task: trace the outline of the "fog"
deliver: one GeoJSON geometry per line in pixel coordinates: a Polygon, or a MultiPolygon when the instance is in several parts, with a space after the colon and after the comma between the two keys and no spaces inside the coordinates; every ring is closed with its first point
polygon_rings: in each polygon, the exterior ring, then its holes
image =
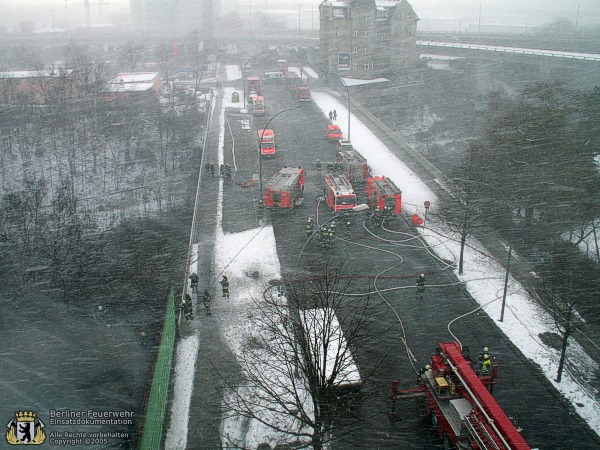
{"type": "MultiPolygon", "coordinates": [[[[600,2],[593,0],[582,0],[575,2],[560,0],[490,0],[482,2],[477,0],[457,0],[450,2],[442,0],[411,0],[410,3],[421,20],[419,28],[423,30],[467,30],[469,25],[492,24],[527,26],[538,26],[549,23],[558,18],[564,18],[581,27],[585,27],[600,24],[600,2]]],[[[50,26],[84,25],[86,20],[83,0],[5,0],[0,24],[8,28],[14,28],[22,21],[33,21],[37,27],[50,26]]],[[[243,15],[247,14],[250,9],[254,11],[279,9],[287,13],[289,26],[295,28],[298,23],[298,5],[300,5],[301,28],[314,29],[318,28],[318,5],[322,2],[302,0],[280,1],[222,0],[220,4],[223,11],[236,11],[243,15]]],[[[91,0],[90,5],[90,13],[92,26],[108,23],[123,23],[129,13],[130,2],[126,0],[96,1],[91,0]]]]}

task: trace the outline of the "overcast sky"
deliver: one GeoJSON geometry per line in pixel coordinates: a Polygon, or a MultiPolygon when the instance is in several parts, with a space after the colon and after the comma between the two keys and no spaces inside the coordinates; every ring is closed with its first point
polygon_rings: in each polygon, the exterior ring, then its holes
{"type": "MultiPolygon", "coordinates": [[[[477,23],[479,19],[479,12],[481,4],[481,23],[497,23],[519,25],[539,25],[551,22],[558,17],[564,17],[582,26],[600,23],[600,0],[408,0],[421,20],[437,19],[442,20],[459,20],[465,23],[477,23]]],[[[0,21],[6,25],[12,25],[21,21],[34,19],[37,25],[42,25],[41,21],[52,22],[52,13],[58,22],[70,12],[72,22],[86,22],[83,7],[83,0],[0,0],[0,21]],[[22,7],[36,5],[35,9],[22,7]],[[10,19],[10,24],[5,22],[10,19]]],[[[306,9],[316,8],[321,0],[221,0],[221,3],[243,11],[250,5],[257,9],[261,7],[288,4],[297,10],[297,5],[301,4],[306,9]]],[[[129,7],[129,0],[104,0],[102,11],[103,21],[107,21],[111,16],[124,15],[129,7]]],[[[92,19],[99,17],[98,0],[90,0],[92,19]]]]}

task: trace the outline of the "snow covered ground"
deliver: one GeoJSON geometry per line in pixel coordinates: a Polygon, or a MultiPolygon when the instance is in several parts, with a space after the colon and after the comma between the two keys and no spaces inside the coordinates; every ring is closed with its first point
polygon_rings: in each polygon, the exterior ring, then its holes
{"type": "MultiPolygon", "coordinates": [[[[465,255],[465,274],[457,276],[480,306],[525,356],[538,364],[547,378],[563,396],[571,402],[580,416],[586,420],[590,427],[600,433],[600,404],[596,401],[597,392],[589,390],[569,373],[564,373],[562,383],[555,383],[559,352],[545,345],[539,338],[540,333],[553,332],[551,317],[535,303],[514,278],[510,277],[504,321],[498,322],[505,274],[504,266],[489,256],[481,244],[472,239],[465,255]]],[[[216,274],[226,273],[231,283],[232,299],[217,298],[221,312],[229,319],[221,323],[222,331],[234,354],[238,354],[242,344],[251,332],[247,325],[247,306],[260,296],[265,287],[261,280],[280,279],[280,269],[273,229],[267,226],[232,234],[224,233],[222,227],[222,184],[221,180],[215,248],[216,274]],[[253,277],[252,272],[259,272],[260,278],[253,277]]],[[[391,178],[403,191],[404,197],[411,200],[404,204],[405,212],[424,215],[424,200],[430,201],[432,210],[438,206],[438,197],[411,171],[364,125],[352,114],[351,119],[353,145],[368,159],[374,173],[391,178]]],[[[194,372],[184,364],[196,360],[197,337],[179,343],[175,379],[175,393],[171,415],[178,419],[172,420],[167,435],[165,449],[186,448],[187,421],[181,420],[189,409],[194,372]]],[[[236,445],[255,447],[262,442],[276,443],[278,439],[273,432],[264,426],[231,416],[222,423],[222,432],[236,445]]],[[[426,228],[420,228],[421,235],[441,258],[452,261],[457,259],[459,252],[459,241],[443,223],[427,221],[426,228]]],[[[313,92],[312,99],[325,114],[335,109],[340,127],[346,131],[348,112],[344,105],[328,94],[313,92]]],[[[576,342],[570,341],[570,362],[577,364],[579,374],[591,374],[598,370],[596,363],[588,357],[576,342]]],[[[219,140],[219,163],[223,157],[223,139],[219,140]]],[[[224,100],[231,99],[232,89],[226,89],[224,100]]],[[[224,132],[224,120],[221,112],[221,137],[224,132]]],[[[452,322],[447,326],[452,333],[452,322]]]]}

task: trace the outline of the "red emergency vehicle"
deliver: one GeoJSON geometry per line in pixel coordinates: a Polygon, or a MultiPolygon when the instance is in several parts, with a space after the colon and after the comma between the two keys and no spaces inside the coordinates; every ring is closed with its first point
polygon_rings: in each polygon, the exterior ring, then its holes
{"type": "Polygon", "coordinates": [[[327,127],[327,135],[328,139],[333,140],[339,140],[343,138],[342,132],[339,126],[335,124],[328,124],[327,127]]]}
{"type": "Polygon", "coordinates": [[[296,95],[296,91],[298,87],[301,83],[301,79],[300,78],[296,72],[288,71],[285,75],[285,80],[288,90],[292,95],[296,95]]]}
{"type": "Polygon", "coordinates": [[[258,95],[251,97],[252,101],[252,111],[254,115],[260,116],[264,116],[265,114],[265,105],[264,96],[258,95]]]}
{"type": "MultiPolygon", "coordinates": [[[[366,159],[359,153],[355,150],[342,150],[338,152],[338,163],[341,165],[343,172],[352,183],[359,182],[365,182],[370,176],[370,170],[366,159]]],[[[343,140],[338,142],[344,142],[343,140]]]]}
{"type": "Polygon", "coordinates": [[[298,100],[299,101],[303,102],[307,101],[311,101],[310,90],[309,86],[307,85],[299,85],[296,90],[296,96],[298,100]]]}
{"type": "Polygon", "coordinates": [[[253,91],[254,91],[258,94],[261,94],[261,81],[260,77],[256,76],[250,76],[246,78],[246,85],[248,92],[253,91]]]}
{"type": "Polygon", "coordinates": [[[426,397],[426,407],[432,423],[436,426],[438,435],[444,440],[443,448],[450,448],[476,450],[527,450],[531,449],[520,433],[518,428],[502,409],[491,394],[498,381],[498,367],[494,364],[491,373],[474,373],[473,363],[466,351],[458,342],[441,342],[431,357],[431,363],[424,367],[420,373],[418,386],[398,391],[398,380],[393,380],[391,389],[392,409],[389,418],[398,418],[399,412],[396,408],[397,400],[418,397],[426,397]]]}
{"type": "Polygon", "coordinates": [[[261,156],[275,156],[276,152],[276,148],[274,138],[274,133],[272,129],[265,129],[263,130],[258,130],[258,134],[260,150],[261,156]]]}
{"type": "Polygon", "coordinates": [[[302,198],[304,189],[305,175],[304,169],[291,167],[286,167],[279,170],[271,179],[267,184],[264,193],[264,205],[269,208],[273,208],[277,207],[291,210],[302,203],[302,198]]]}
{"type": "Polygon", "coordinates": [[[357,204],[357,198],[352,186],[348,179],[343,175],[326,174],[325,178],[326,186],[326,204],[331,207],[335,213],[354,208],[357,204]]]}
{"type": "Polygon", "coordinates": [[[366,190],[369,200],[369,205],[372,210],[384,211],[385,207],[390,207],[391,211],[396,214],[400,214],[402,203],[402,194],[400,189],[389,179],[384,176],[377,176],[367,178],[366,190]]]}

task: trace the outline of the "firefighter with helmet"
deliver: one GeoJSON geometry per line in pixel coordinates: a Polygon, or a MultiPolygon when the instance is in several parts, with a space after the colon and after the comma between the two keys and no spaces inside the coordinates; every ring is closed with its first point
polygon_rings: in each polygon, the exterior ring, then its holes
{"type": "Polygon", "coordinates": [[[483,361],[481,365],[481,372],[480,372],[482,376],[491,376],[492,362],[490,355],[486,354],[484,355],[483,356],[483,361]]]}
{"type": "Polygon", "coordinates": [[[322,164],[320,160],[318,158],[316,161],[315,167],[316,165],[316,170],[319,175],[321,174],[322,164]]]}
{"type": "Polygon", "coordinates": [[[222,287],[222,297],[226,297],[229,298],[229,283],[228,279],[226,275],[224,275],[223,274],[222,279],[219,283],[222,287]]]}
{"type": "Polygon", "coordinates": [[[209,289],[205,289],[202,299],[205,307],[206,315],[211,315],[211,301],[212,297],[208,290],[209,289]]]}
{"type": "Polygon", "coordinates": [[[487,355],[491,355],[488,347],[487,346],[483,348],[481,353],[479,354],[478,359],[479,363],[482,364],[484,360],[484,357],[487,353],[487,355]]]}
{"type": "Polygon", "coordinates": [[[190,295],[189,294],[185,294],[184,298],[181,300],[181,304],[180,308],[183,310],[184,316],[186,320],[193,320],[194,318],[193,314],[192,299],[190,295]]]}
{"type": "Polygon", "coordinates": [[[425,276],[422,272],[418,278],[417,277],[416,284],[417,288],[417,292],[423,293],[425,289],[426,279],[425,280],[425,276]]]}
{"type": "Polygon", "coordinates": [[[418,373],[418,379],[422,379],[426,372],[430,370],[431,370],[431,366],[428,364],[422,367],[421,367],[418,373]]]}
{"type": "Polygon", "coordinates": [[[305,227],[306,231],[306,235],[308,239],[311,235],[312,235],[314,227],[314,225],[311,217],[308,217],[308,219],[305,227]]]}

